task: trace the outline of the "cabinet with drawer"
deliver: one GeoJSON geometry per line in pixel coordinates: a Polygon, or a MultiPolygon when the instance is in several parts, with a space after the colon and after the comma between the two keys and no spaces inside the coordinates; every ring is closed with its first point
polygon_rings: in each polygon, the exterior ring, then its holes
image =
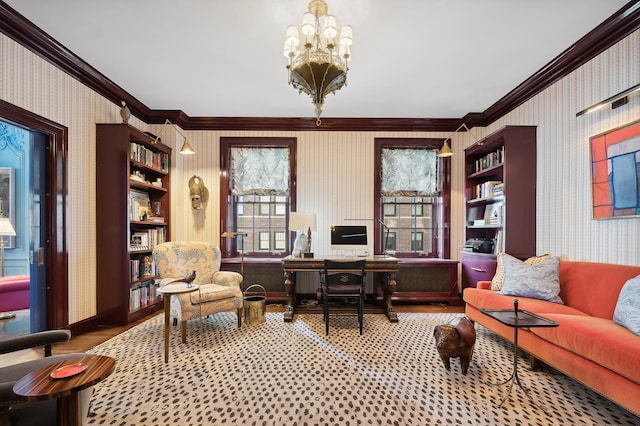
{"type": "Polygon", "coordinates": [[[496,256],[489,254],[462,252],[462,276],[463,288],[470,287],[476,288],[477,281],[488,281],[492,279],[495,274],[497,263],[496,256]]]}

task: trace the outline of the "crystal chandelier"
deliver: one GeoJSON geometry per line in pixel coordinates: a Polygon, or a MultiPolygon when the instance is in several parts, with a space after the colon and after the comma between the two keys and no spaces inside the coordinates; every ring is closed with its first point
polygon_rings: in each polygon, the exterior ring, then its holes
{"type": "Polygon", "coordinates": [[[335,17],[327,14],[328,7],[324,0],[311,0],[308,6],[308,12],[304,14],[300,30],[304,38],[304,42],[301,46],[298,28],[292,25],[287,28],[283,54],[290,60],[287,66],[289,84],[310,96],[315,107],[317,127],[321,124],[320,116],[326,95],[333,93],[346,85],[350,47],[352,43],[352,26],[345,25],[341,28],[338,46],[335,39],[338,34],[337,22],[335,17]]]}

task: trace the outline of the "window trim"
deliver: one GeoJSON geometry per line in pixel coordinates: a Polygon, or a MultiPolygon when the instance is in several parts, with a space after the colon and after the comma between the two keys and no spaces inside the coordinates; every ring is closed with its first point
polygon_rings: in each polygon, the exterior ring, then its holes
{"type": "MultiPolygon", "coordinates": [[[[374,221],[379,224],[384,221],[381,203],[382,152],[383,148],[405,148],[409,149],[422,148],[439,150],[444,145],[444,139],[440,138],[374,138],[374,145],[374,211],[374,221]]],[[[438,157],[438,167],[441,171],[439,175],[443,208],[443,221],[440,225],[440,229],[433,228],[434,252],[438,258],[449,259],[451,251],[450,246],[451,200],[451,157],[438,157]],[[438,241],[438,236],[441,236],[441,241],[438,241]]],[[[379,254],[384,253],[384,239],[385,233],[382,226],[374,226],[374,253],[379,254]]],[[[420,257],[420,253],[400,252],[395,257],[420,257]]]]}
{"type": "MultiPolygon", "coordinates": [[[[230,199],[229,186],[231,155],[231,148],[239,147],[260,148],[288,148],[290,169],[289,179],[290,197],[290,211],[296,211],[297,154],[296,156],[297,139],[284,137],[220,137],[220,234],[230,229],[235,229],[235,224],[228,214],[228,206],[230,199]]],[[[239,257],[235,238],[224,238],[220,237],[219,245],[223,258],[239,257]]],[[[251,253],[246,257],[276,257],[280,258],[287,255],[286,249],[282,255],[275,255],[269,252],[264,252],[255,254],[251,253]]],[[[289,235],[287,240],[289,247],[293,247],[294,237],[288,229],[288,220],[290,212],[286,212],[285,218],[287,231],[289,235]]]]}

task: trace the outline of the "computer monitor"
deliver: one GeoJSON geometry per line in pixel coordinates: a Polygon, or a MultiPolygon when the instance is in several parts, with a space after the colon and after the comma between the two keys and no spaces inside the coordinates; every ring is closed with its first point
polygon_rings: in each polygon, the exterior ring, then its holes
{"type": "Polygon", "coordinates": [[[363,251],[367,249],[368,240],[367,239],[367,226],[351,225],[347,226],[333,225],[331,227],[331,250],[344,251],[363,251]]]}

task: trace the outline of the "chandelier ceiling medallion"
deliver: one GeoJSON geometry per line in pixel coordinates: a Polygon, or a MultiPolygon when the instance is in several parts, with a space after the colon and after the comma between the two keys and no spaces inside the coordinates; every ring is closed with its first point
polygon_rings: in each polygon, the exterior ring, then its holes
{"type": "Polygon", "coordinates": [[[329,8],[324,0],[311,0],[308,6],[308,11],[303,16],[299,32],[297,27],[292,25],[287,28],[283,54],[290,60],[287,66],[289,84],[296,89],[309,95],[315,107],[317,127],[321,124],[320,116],[326,95],[333,93],[347,84],[348,62],[350,58],[350,48],[352,44],[352,27],[346,24],[341,28],[339,40],[336,45],[336,37],[338,33],[337,21],[334,16],[327,14],[329,8]],[[303,44],[300,43],[300,31],[303,36],[303,44]]]}

